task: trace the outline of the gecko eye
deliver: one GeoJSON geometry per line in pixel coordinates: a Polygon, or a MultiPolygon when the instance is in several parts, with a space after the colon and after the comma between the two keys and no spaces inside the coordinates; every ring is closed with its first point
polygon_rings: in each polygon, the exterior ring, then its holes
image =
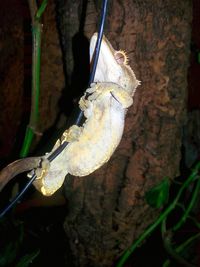
{"type": "Polygon", "coordinates": [[[116,51],[114,55],[115,59],[119,65],[126,64],[124,65],[128,65],[128,57],[125,52],[126,51],[120,50],[118,51],[116,51]]]}

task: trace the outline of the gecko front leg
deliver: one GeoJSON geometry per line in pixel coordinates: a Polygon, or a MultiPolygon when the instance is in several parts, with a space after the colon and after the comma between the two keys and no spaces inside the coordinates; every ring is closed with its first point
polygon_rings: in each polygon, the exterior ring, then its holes
{"type": "Polygon", "coordinates": [[[99,98],[102,99],[103,95],[106,95],[111,94],[115,100],[121,104],[124,109],[125,109],[131,106],[133,102],[132,96],[119,85],[111,82],[105,82],[101,83],[98,83],[93,85],[93,87],[86,90],[87,93],[92,93],[92,94],[88,96],[88,100],[84,100],[90,102],[94,101],[99,98]]]}

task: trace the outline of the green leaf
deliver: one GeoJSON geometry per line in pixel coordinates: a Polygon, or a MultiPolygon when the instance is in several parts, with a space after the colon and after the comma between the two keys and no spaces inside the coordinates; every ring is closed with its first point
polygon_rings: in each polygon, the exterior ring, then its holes
{"type": "Polygon", "coordinates": [[[149,205],[155,208],[159,208],[166,204],[168,201],[169,193],[169,189],[170,185],[169,180],[167,177],[165,177],[162,182],[157,185],[149,190],[150,191],[146,192],[145,197],[146,200],[149,205]]]}
{"type": "Polygon", "coordinates": [[[16,266],[17,267],[28,267],[30,263],[32,263],[33,260],[39,255],[40,251],[38,249],[37,251],[24,255],[19,261],[16,266]]]}

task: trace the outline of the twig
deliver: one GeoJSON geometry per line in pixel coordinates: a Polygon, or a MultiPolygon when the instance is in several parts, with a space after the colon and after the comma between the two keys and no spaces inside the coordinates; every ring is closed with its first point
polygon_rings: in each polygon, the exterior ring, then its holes
{"type": "Polygon", "coordinates": [[[18,160],[13,162],[0,171],[0,191],[2,190],[9,181],[17,175],[26,171],[30,170],[39,166],[40,165],[41,157],[28,157],[30,158],[20,159],[18,160]]]}

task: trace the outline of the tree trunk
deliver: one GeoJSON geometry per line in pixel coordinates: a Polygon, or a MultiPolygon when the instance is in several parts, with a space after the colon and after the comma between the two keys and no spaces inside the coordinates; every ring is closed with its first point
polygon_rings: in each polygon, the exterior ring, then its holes
{"type": "MultiPolygon", "coordinates": [[[[144,195],[146,191],[167,176],[171,178],[178,176],[181,153],[181,133],[186,115],[186,106],[187,72],[189,61],[191,24],[191,1],[174,1],[170,0],[152,1],[110,1],[105,30],[105,34],[115,49],[124,49],[128,54],[130,64],[141,83],[134,97],[134,103],[128,112],[126,119],[126,125],[122,141],[109,162],[89,176],[82,178],[68,177],[64,186],[69,203],[69,212],[66,218],[64,226],[71,248],[76,266],[110,266],[131,244],[144,230],[147,226],[155,220],[158,213],[145,202],[144,195]]],[[[73,37],[78,28],[77,16],[81,9],[80,1],[59,1],[58,10],[62,22],[61,33],[64,41],[64,25],[67,25],[67,35],[73,37]]],[[[96,26],[99,19],[100,5],[90,0],[87,7],[84,31],[84,35],[89,37],[97,30],[96,26]]],[[[66,58],[70,53],[71,47],[64,46],[66,58]]],[[[68,71],[72,71],[71,61],[68,61],[68,71]]],[[[82,70],[87,66],[81,65],[82,70]]]]}
{"type": "MultiPolygon", "coordinates": [[[[123,49],[127,51],[130,64],[142,84],[138,88],[134,97],[134,104],[128,111],[123,139],[109,162],[89,176],[83,178],[67,177],[65,185],[65,190],[69,205],[69,210],[65,220],[64,226],[74,259],[74,266],[100,267],[110,266],[131,244],[157,216],[158,212],[153,209],[145,202],[144,195],[146,191],[167,176],[172,178],[178,175],[181,155],[181,135],[186,115],[187,81],[187,72],[189,60],[190,45],[191,1],[187,0],[140,0],[114,1],[110,0],[105,30],[105,34],[115,49],[123,49]]],[[[60,111],[57,104],[66,111],[68,96],[78,97],[87,84],[88,80],[89,66],[88,51],[89,45],[88,40],[97,29],[100,16],[101,1],[75,1],[63,0],[55,1],[65,66],[67,90],[61,91],[64,86],[60,46],[57,32],[53,1],[50,0],[44,15],[44,25],[42,61],[40,115],[43,120],[40,126],[42,132],[58,121],[60,111]],[[61,94],[64,101],[59,101],[61,94]]],[[[0,132],[1,146],[1,155],[6,155],[6,150],[11,151],[22,114],[21,106],[23,101],[23,53],[21,49],[24,40],[23,31],[23,21],[19,19],[21,15],[13,11],[8,22],[4,20],[4,16],[11,7],[16,11],[15,4],[9,4],[2,8],[1,24],[0,28],[3,34],[8,32],[13,38],[2,38],[1,46],[3,61],[4,65],[0,65],[2,95],[0,103],[1,111],[0,119],[2,128],[0,132]]]]}

